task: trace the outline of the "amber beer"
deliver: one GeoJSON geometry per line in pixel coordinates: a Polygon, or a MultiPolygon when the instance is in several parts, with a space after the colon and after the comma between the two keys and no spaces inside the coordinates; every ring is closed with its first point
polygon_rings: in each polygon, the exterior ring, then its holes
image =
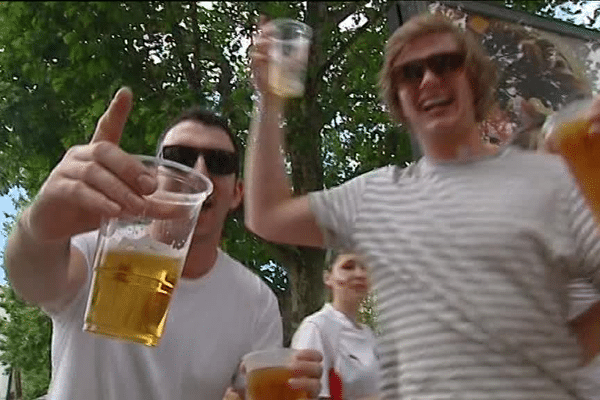
{"type": "Polygon", "coordinates": [[[269,349],[259,350],[247,354],[242,358],[242,362],[245,368],[246,374],[246,398],[249,400],[292,400],[308,398],[307,393],[303,391],[293,390],[288,384],[288,380],[292,377],[291,368],[296,350],[289,348],[273,348],[269,349]]]}
{"type": "Polygon", "coordinates": [[[183,259],[165,255],[151,254],[133,250],[107,249],[101,258],[93,273],[93,289],[91,293],[84,327],[86,331],[141,343],[150,346],[156,346],[164,330],[169,303],[181,270],[183,259]]]}
{"type": "Polygon", "coordinates": [[[212,182],[205,176],[184,165],[152,156],[137,155],[136,157],[148,171],[156,176],[157,188],[153,193],[144,196],[144,210],[134,215],[127,213],[111,218],[102,218],[98,233],[98,241],[93,263],[93,273],[83,325],[83,330],[113,338],[153,346],[157,345],[166,328],[169,304],[184,265],[202,204],[212,191],[212,182]]]}
{"type": "Polygon", "coordinates": [[[307,394],[303,391],[294,390],[290,388],[287,382],[292,376],[291,371],[286,367],[269,367],[252,370],[247,376],[247,381],[246,398],[250,400],[291,400],[304,399],[308,398],[307,394]]]}
{"type": "Polygon", "coordinates": [[[589,140],[588,133],[591,123],[585,113],[592,101],[584,100],[567,107],[556,116],[548,133],[548,137],[554,144],[555,149],[559,152],[566,161],[596,219],[600,223],[600,146],[589,140]]]}
{"type": "Polygon", "coordinates": [[[269,82],[270,90],[277,95],[283,97],[299,97],[303,95],[305,88],[305,79],[312,33],[312,29],[307,25],[298,21],[287,19],[276,19],[269,22],[274,26],[274,35],[273,44],[270,51],[269,75],[269,82]]]}

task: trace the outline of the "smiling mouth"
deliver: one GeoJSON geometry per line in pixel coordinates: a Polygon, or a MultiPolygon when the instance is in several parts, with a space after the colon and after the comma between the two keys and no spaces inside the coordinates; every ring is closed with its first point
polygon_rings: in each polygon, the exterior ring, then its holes
{"type": "Polygon", "coordinates": [[[211,193],[211,195],[203,202],[202,206],[201,211],[207,210],[211,208],[214,204],[214,198],[211,193]]]}
{"type": "Polygon", "coordinates": [[[425,101],[422,105],[422,109],[426,112],[428,112],[436,108],[443,107],[450,105],[453,101],[454,100],[450,97],[445,97],[447,98],[438,98],[430,100],[425,101]]]}
{"type": "Polygon", "coordinates": [[[355,283],[353,286],[354,289],[356,290],[363,291],[368,290],[368,285],[364,283],[355,283]]]}

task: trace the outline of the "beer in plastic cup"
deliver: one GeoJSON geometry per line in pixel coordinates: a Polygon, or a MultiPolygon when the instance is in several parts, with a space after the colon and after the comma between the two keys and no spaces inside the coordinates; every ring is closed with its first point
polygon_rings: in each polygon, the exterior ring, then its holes
{"type": "Polygon", "coordinates": [[[157,191],[145,197],[146,207],[143,214],[118,217],[102,220],[93,266],[92,283],[85,315],[84,330],[113,338],[136,342],[151,346],[157,346],[164,330],[170,301],[182,271],[201,206],[212,190],[212,183],[203,175],[181,164],[148,156],[138,156],[147,169],[155,170],[158,183],[157,191]]]}
{"type": "Polygon", "coordinates": [[[588,98],[571,103],[549,117],[543,128],[548,148],[558,152],[565,159],[597,221],[600,222],[600,163],[598,159],[599,152],[590,140],[588,134],[591,124],[588,113],[592,103],[592,99],[588,98]]]}
{"type": "Polygon", "coordinates": [[[296,350],[288,348],[275,348],[275,349],[255,351],[244,356],[243,361],[246,373],[246,400],[290,400],[305,399],[309,397],[305,391],[291,389],[287,382],[292,376],[292,372],[290,368],[293,361],[293,356],[296,350]]]}
{"type": "Polygon", "coordinates": [[[306,24],[290,19],[276,19],[269,22],[274,26],[273,37],[273,41],[270,51],[269,76],[269,85],[272,92],[281,97],[300,97],[304,94],[306,72],[311,39],[312,33],[312,29],[306,24]]]}

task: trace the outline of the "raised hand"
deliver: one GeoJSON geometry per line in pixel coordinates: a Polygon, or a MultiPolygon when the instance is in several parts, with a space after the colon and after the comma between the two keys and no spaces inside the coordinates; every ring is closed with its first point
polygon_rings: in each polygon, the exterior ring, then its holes
{"type": "Polygon", "coordinates": [[[99,227],[102,216],[110,217],[125,213],[135,213],[144,210],[143,195],[152,193],[156,187],[156,178],[134,156],[123,151],[119,146],[121,135],[132,106],[132,91],[127,88],[121,88],[116,94],[106,111],[98,121],[93,137],[88,144],[72,147],[50,174],[26,215],[25,223],[31,235],[39,240],[48,241],[63,240],[73,235],[95,229],[99,227]]]}
{"type": "Polygon", "coordinates": [[[253,82],[255,87],[258,92],[264,94],[269,93],[268,82],[269,49],[272,44],[272,38],[273,26],[268,23],[268,19],[264,16],[261,16],[258,26],[257,33],[255,33],[252,39],[252,44],[250,52],[250,57],[253,82]]]}

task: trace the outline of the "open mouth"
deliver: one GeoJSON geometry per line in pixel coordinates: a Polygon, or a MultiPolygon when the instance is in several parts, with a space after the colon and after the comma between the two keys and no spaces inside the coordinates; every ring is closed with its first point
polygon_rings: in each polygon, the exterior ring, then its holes
{"type": "Polygon", "coordinates": [[[451,97],[439,97],[433,99],[427,100],[422,103],[421,108],[426,112],[443,107],[445,107],[453,103],[453,98],[451,97]]]}
{"type": "Polygon", "coordinates": [[[203,202],[201,211],[207,210],[213,207],[214,202],[214,198],[212,194],[203,202]]]}

